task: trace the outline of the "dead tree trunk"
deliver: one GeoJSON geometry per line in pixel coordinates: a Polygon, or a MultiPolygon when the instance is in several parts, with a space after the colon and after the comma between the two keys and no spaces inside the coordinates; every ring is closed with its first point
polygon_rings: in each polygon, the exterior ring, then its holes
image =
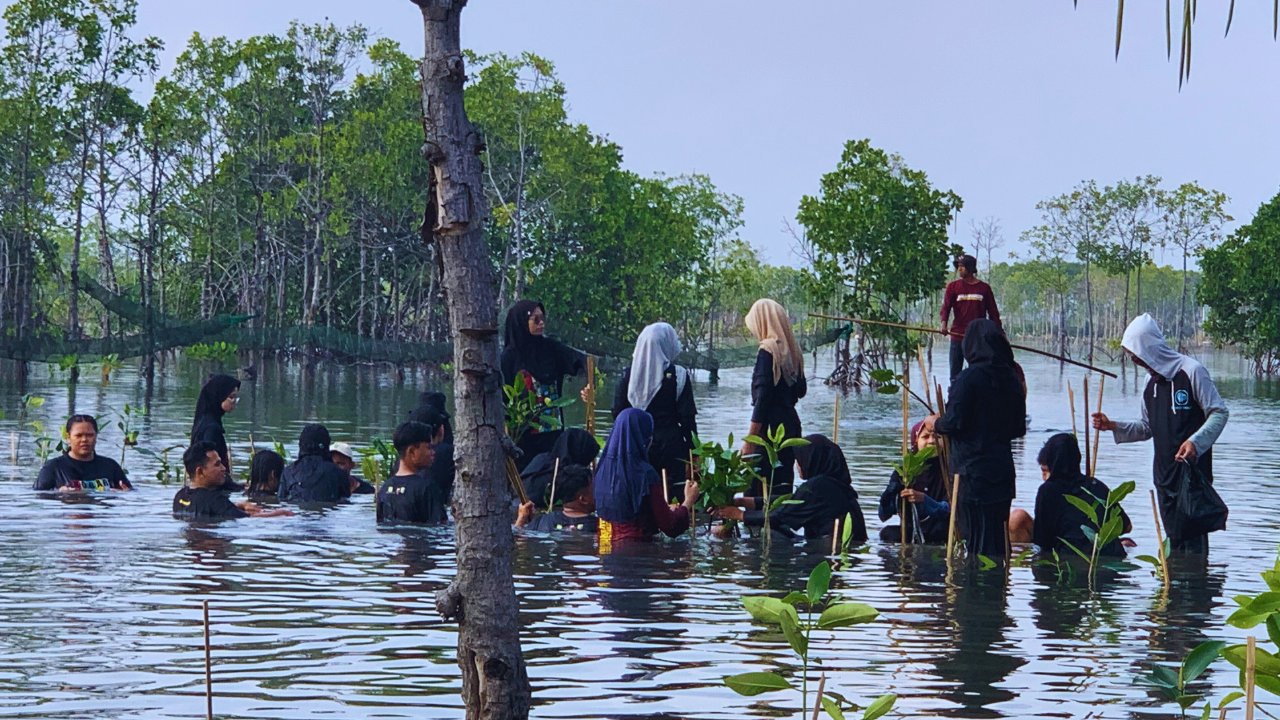
{"type": "Polygon", "coordinates": [[[447,294],[454,360],[457,484],[452,505],[456,522],[457,572],[452,583],[436,597],[441,614],[458,622],[458,661],[462,676],[462,695],[468,720],[527,719],[531,693],[519,641],[519,617],[511,566],[513,546],[510,511],[512,494],[504,475],[503,410],[499,364],[496,286],[482,229],[487,214],[480,159],[482,140],[466,116],[463,98],[465,71],[459,36],[460,14],[467,0],[412,0],[423,11],[425,51],[422,67],[422,106],[426,138],[425,149],[436,182],[424,229],[433,233],[443,258],[443,286],[447,294]]]}

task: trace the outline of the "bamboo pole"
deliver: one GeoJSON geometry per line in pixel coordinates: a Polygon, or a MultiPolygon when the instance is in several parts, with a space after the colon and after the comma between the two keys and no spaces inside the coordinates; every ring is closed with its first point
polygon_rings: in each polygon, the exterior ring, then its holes
{"type": "Polygon", "coordinates": [[[838,553],[839,544],[841,533],[841,523],[840,518],[835,518],[833,525],[832,546],[831,555],[835,557],[838,553]]]}
{"type": "MultiPolygon", "coordinates": [[[[902,448],[903,466],[906,467],[906,459],[909,453],[910,431],[910,425],[909,414],[910,410],[909,401],[910,397],[909,384],[909,365],[905,365],[902,380],[902,427],[903,431],[902,438],[902,448]]],[[[901,542],[904,547],[908,544],[907,539],[906,517],[905,513],[906,505],[906,500],[900,496],[900,510],[901,542]]]]}
{"type": "Polygon", "coordinates": [[[586,360],[586,398],[584,402],[585,410],[585,421],[584,425],[587,432],[595,436],[596,383],[596,371],[595,356],[588,354],[586,360]]]}
{"type": "Polygon", "coordinates": [[[814,704],[811,720],[818,720],[821,707],[821,701],[824,691],[826,678],[825,673],[820,678],[820,679],[814,704]]]}
{"type": "MultiPolygon", "coordinates": [[[[1089,476],[1096,477],[1101,431],[1095,431],[1094,434],[1092,460],[1092,466],[1089,470],[1089,476]]],[[[1106,376],[1100,378],[1097,400],[1096,412],[1102,414],[1103,398],[1106,376]]],[[[1085,423],[1091,423],[1091,418],[1085,418],[1085,423]]]]}
{"type": "Polygon", "coordinates": [[[930,386],[923,356],[923,347],[918,346],[917,351],[917,358],[920,369],[922,382],[924,386],[924,395],[925,403],[928,408],[929,413],[933,415],[934,407],[932,400],[930,390],[930,386]]]}
{"type": "Polygon", "coordinates": [[[834,416],[832,438],[831,437],[833,443],[838,443],[839,433],[841,396],[838,389],[836,393],[834,409],[834,416]]]}
{"type": "MultiPolygon", "coordinates": [[[[692,548],[692,543],[696,538],[696,503],[690,506],[689,510],[690,516],[690,528],[691,550],[692,548]]],[[[688,452],[689,462],[688,478],[697,484],[697,477],[696,468],[692,448],[688,452]]]]}
{"type": "Polygon", "coordinates": [[[1084,466],[1087,471],[1092,465],[1090,451],[1090,433],[1091,427],[1089,405],[1089,379],[1087,375],[1083,380],[1084,408],[1083,420],[1084,432],[1084,466]]]}
{"type": "Polygon", "coordinates": [[[554,510],[555,498],[555,490],[561,461],[559,457],[556,457],[554,462],[553,471],[553,476],[550,488],[550,495],[548,501],[548,511],[554,510]]]}
{"type": "Polygon", "coordinates": [[[202,602],[203,614],[203,620],[205,663],[206,697],[206,706],[208,720],[213,720],[213,697],[211,663],[210,625],[209,620],[209,604],[207,599],[202,602]]]}
{"type": "Polygon", "coordinates": [[[1161,570],[1164,589],[1167,595],[1170,588],[1170,579],[1166,555],[1164,551],[1164,541],[1155,491],[1151,488],[1150,495],[1158,543],[1158,552],[1157,556],[1161,564],[1161,570]]]}
{"type": "Polygon", "coordinates": [[[666,468],[662,468],[662,483],[663,487],[664,503],[669,503],[671,498],[668,482],[668,473],[666,468]]]}
{"type": "Polygon", "coordinates": [[[518,470],[512,458],[507,457],[505,463],[506,473],[510,483],[520,500],[520,504],[526,504],[530,501],[522,481],[518,470]]]}
{"type": "Polygon", "coordinates": [[[1072,435],[1078,437],[1078,432],[1076,418],[1076,409],[1074,395],[1074,391],[1071,385],[1070,381],[1068,381],[1069,402],[1071,414],[1072,431],[1072,435]]]}
{"type": "MultiPolygon", "coordinates": [[[[936,334],[949,335],[951,333],[939,329],[920,326],[913,326],[883,321],[868,320],[850,317],[840,317],[813,313],[809,313],[810,317],[820,318],[862,324],[870,324],[936,334]]],[[[1010,343],[1011,348],[1045,356],[1062,362],[1100,373],[1113,378],[1118,378],[1114,373],[1052,353],[1034,348],[1010,343]]]]}
{"type": "Polygon", "coordinates": [[[1246,696],[1245,715],[1245,720],[1254,720],[1256,663],[1256,640],[1255,636],[1248,636],[1247,641],[1245,679],[1245,692],[1246,696]]]}
{"type": "Polygon", "coordinates": [[[956,472],[953,476],[951,499],[951,503],[947,547],[948,563],[954,555],[957,518],[958,494],[960,482],[960,474],[956,472]]]}

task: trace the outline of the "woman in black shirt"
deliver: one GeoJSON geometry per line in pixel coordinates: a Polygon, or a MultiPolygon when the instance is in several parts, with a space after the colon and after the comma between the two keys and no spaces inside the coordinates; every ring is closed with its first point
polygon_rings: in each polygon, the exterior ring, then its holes
{"type": "MultiPolygon", "coordinates": [[[[519,300],[507,313],[504,330],[504,347],[500,362],[505,384],[510,385],[520,377],[528,389],[540,397],[555,399],[562,395],[564,377],[577,375],[585,371],[586,356],[555,339],[545,336],[546,314],[543,304],[530,300],[519,300]]],[[[518,443],[525,454],[515,462],[520,471],[537,455],[551,450],[559,435],[559,431],[538,432],[529,430],[518,443]]]]}
{"type": "Polygon", "coordinates": [[[671,488],[689,479],[690,453],[693,448],[693,436],[697,433],[696,412],[690,372],[674,362],[681,351],[681,344],[673,327],[664,321],[647,326],[639,335],[635,347],[631,366],[626,368],[616,390],[612,413],[615,419],[625,409],[633,407],[647,411],[654,420],[654,436],[649,452],[649,463],[661,474],[665,469],[671,488]]]}
{"type": "Polygon", "coordinates": [[[191,443],[208,442],[215,447],[226,470],[226,478],[220,489],[230,492],[244,490],[241,486],[233,480],[231,463],[222,420],[224,414],[234,411],[239,399],[238,393],[241,382],[236,378],[223,374],[214,374],[209,377],[202,389],[197,402],[191,433],[191,443]]]}
{"type": "MultiPolygon", "coordinates": [[[[802,429],[795,405],[807,392],[802,355],[794,337],[790,321],[784,308],[772,299],[759,299],[752,307],[746,317],[746,326],[759,342],[759,350],[752,380],[752,394],[753,410],[749,434],[762,437],[779,426],[785,428],[785,438],[802,437],[802,429]]],[[[779,453],[780,467],[770,469],[763,449],[748,443],[743,445],[742,454],[759,454],[758,472],[767,479],[772,471],[772,494],[776,496],[791,493],[793,487],[795,454],[791,448],[779,453]]],[[[763,485],[758,482],[752,488],[751,495],[763,495],[763,485]]]]}
{"type": "Polygon", "coordinates": [[[128,490],[133,489],[120,465],[110,458],[98,455],[96,449],[98,427],[95,417],[88,415],[74,415],[65,423],[69,446],[66,453],[47,462],[41,470],[33,486],[37,491],[128,490]]]}

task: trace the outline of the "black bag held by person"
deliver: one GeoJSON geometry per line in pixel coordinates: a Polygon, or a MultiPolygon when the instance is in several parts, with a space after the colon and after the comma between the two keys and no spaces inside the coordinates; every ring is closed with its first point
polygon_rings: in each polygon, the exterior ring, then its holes
{"type": "Polygon", "coordinates": [[[1205,535],[1208,533],[1225,529],[1228,515],[1228,508],[1217,492],[1193,463],[1183,463],[1182,481],[1179,487],[1173,514],[1169,519],[1167,531],[1171,541],[1176,542],[1205,535]]]}

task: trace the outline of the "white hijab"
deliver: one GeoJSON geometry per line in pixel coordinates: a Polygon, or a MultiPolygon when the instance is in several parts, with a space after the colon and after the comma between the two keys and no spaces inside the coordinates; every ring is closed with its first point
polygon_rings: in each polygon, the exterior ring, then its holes
{"type": "MultiPolygon", "coordinates": [[[[634,347],[627,397],[632,407],[645,411],[661,388],[666,369],[683,350],[674,327],[665,322],[658,322],[645,327],[640,334],[634,347]]],[[[687,375],[683,368],[676,366],[677,398],[682,391],[687,375]]]]}
{"type": "Polygon", "coordinates": [[[1168,346],[1158,325],[1150,314],[1145,313],[1133,320],[1125,330],[1122,341],[1122,347],[1134,354],[1162,377],[1170,379],[1176,374],[1184,357],[1168,346]]]}

